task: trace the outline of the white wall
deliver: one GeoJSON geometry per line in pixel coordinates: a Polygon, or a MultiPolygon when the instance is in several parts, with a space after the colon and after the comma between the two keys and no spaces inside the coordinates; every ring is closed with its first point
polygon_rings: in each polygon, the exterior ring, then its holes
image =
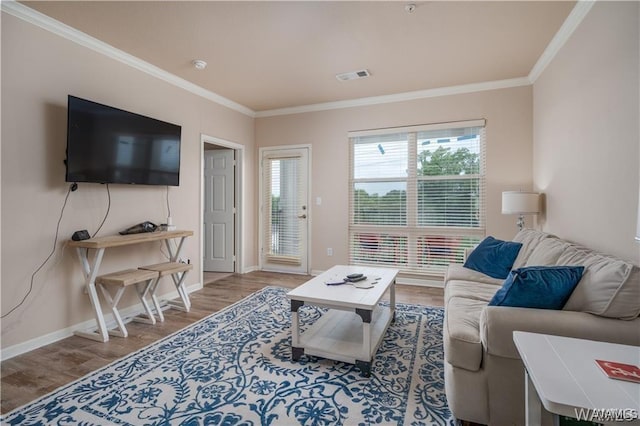
{"type": "Polygon", "coordinates": [[[310,144],[312,148],[312,186],[311,201],[312,231],[311,270],[325,270],[335,264],[348,263],[348,210],[349,148],[347,135],[349,131],[483,118],[487,119],[486,131],[487,141],[487,234],[510,240],[516,233],[516,217],[501,215],[501,192],[505,190],[530,190],[532,186],[532,88],[522,87],[377,105],[263,118],[256,119],[256,143],[258,147],[300,144],[310,144]],[[327,247],[335,249],[332,257],[327,256],[327,247]],[[321,197],[323,203],[319,206],[315,205],[316,197],[321,197]]]}
{"type": "Polygon", "coordinates": [[[534,181],[536,189],[546,194],[546,212],[540,222],[544,230],[592,248],[640,263],[640,246],[634,240],[637,217],[640,133],[639,122],[640,77],[639,2],[597,2],[571,37],[534,85],[534,181]]]}
{"type": "MultiPolygon", "coordinates": [[[[253,118],[220,106],[9,15],[2,13],[2,166],[2,226],[2,314],[18,303],[27,292],[31,275],[52,250],[57,221],[69,186],[65,181],[66,111],[67,95],[71,94],[181,125],[182,133],[180,186],[169,188],[173,221],[179,228],[194,230],[194,237],[187,239],[182,256],[191,260],[195,270],[187,276],[187,285],[199,285],[201,225],[199,221],[201,133],[245,145],[245,236],[244,268],[256,265],[255,188],[256,184],[253,118]]],[[[88,297],[83,291],[83,277],[75,251],[62,247],[75,230],[86,229],[91,233],[96,231],[105,213],[107,205],[106,186],[97,184],[80,184],[78,191],[71,193],[61,222],[57,254],[36,277],[32,294],[20,308],[2,321],[2,349],[89,320],[93,317],[88,297]]],[[[165,187],[121,185],[110,185],[112,202],[110,214],[99,235],[109,235],[144,220],[163,223],[167,216],[165,187]]],[[[102,271],[106,272],[163,261],[159,243],[106,250],[102,271]]],[[[161,291],[175,290],[167,279],[161,291]]],[[[121,304],[125,307],[135,301],[131,296],[121,304]]]]}

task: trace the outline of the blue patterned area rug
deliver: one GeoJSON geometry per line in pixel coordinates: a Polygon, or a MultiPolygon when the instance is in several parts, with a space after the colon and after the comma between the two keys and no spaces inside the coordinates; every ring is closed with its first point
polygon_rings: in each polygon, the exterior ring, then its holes
{"type": "MultiPolygon", "coordinates": [[[[17,409],[2,418],[2,424],[15,425],[275,425],[367,425],[372,424],[423,425],[453,425],[454,421],[447,406],[444,389],[442,334],[443,309],[398,303],[396,322],[391,324],[374,360],[370,377],[365,379],[353,365],[305,356],[298,362],[291,362],[290,337],[290,305],[284,288],[268,287],[209,317],[105,367],[34,402],[17,409]]],[[[302,325],[314,322],[322,309],[306,306],[299,311],[302,325]]]]}

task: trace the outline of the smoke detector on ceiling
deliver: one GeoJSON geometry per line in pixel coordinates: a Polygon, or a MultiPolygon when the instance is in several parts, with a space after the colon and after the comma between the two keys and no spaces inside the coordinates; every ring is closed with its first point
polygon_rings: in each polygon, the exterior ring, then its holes
{"type": "Polygon", "coordinates": [[[416,4],[412,3],[410,4],[406,4],[404,8],[407,13],[413,13],[416,9],[416,4]]]}
{"type": "Polygon", "coordinates": [[[364,69],[362,70],[361,70],[350,72],[338,74],[337,73],[336,78],[340,81],[346,81],[364,78],[368,77],[371,75],[369,71],[365,69],[364,69]]]}
{"type": "Polygon", "coordinates": [[[203,60],[198,59],[194,59],[192,62],[193,65],[196,69],[201,70],[205,69],[208,63],[203,60]]]}

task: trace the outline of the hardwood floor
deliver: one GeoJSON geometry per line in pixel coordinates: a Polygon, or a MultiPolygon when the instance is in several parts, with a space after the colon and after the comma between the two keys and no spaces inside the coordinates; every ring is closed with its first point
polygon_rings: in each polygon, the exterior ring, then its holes
{"type": "MultiPolygon", "coordinates": [[[[165,322],[153,326],[132,322],[127,324],[129,338],[112,338],[106,343],[95,342],[81,337],[73,336],[8,360],[1,363],[1,413],[6,413],[131,353],[234,303],[266,286],[275,286],[294,288],[308,280],[310,276],[260,272],[254,272],[247,274],[230,274],[207,284],[200,290],[191,294],[192,310],[188,313],[170,309],[165,312],[165,322]]],[[[443,306],[443,289],[398,285],[396,292],[397,303],[408,303],[435,306],[443,306]]]]}

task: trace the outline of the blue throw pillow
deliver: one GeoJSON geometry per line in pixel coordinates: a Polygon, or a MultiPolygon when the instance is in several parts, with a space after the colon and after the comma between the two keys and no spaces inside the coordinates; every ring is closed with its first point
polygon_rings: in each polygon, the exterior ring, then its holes
{"type": "Polygon", "coordinates": [[[501,288],[495,294],[488,305],[494,306],[504,306],[561,310],[581,278],[584,270],[584,266],[534,266],[516,269],[511,272],[501,288]]]}
{"type": "Polygon", "coordinates": [[[499,279],[505,279],[509,274],[522,245],[521,243],[498,240],[490,236],[484,239],[469,255],[463,266],[485,274],[491,277],[499,279]]]}

